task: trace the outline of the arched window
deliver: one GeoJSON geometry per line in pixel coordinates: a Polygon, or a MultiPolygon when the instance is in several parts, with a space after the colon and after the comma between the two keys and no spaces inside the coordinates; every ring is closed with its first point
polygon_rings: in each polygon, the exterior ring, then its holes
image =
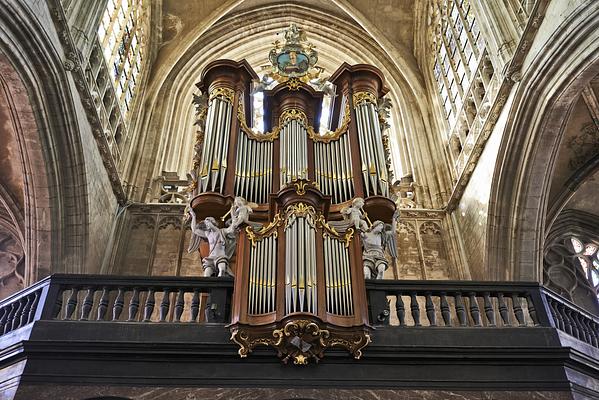
{"type": "Polygon", "coordinates": [[[578,267],[582,268],[582,271],[586,277],[590,286],[594,289],[599,301],[599,244],[591,242],[584,242],[578,238],[572,237],[570,240],[576,261],[578,267]]]}
{"type": "Polygon", "coordinates": [[[131,102],[135,93],[135,89],[140,76],[142,63],[144,56],[145,37],[147,29],[147,17],[144,11],[144,0],[108,0],[106,9],[99,27],[98,35],[103,51],[104,57],[108,66],[122,114],[126,116],[131,106],[131,102]]]}
{"type": "Polygon", "coordinates": [[[441,100],[450,127],[454,125],[457,117],[464,104],[467,92],[472,82],[482,56],[485,46],[473,11],[468,0],[440,0],[434,3],[434,11],[440,20],[433,40],[435,55],[433,71],[441,100]]]}

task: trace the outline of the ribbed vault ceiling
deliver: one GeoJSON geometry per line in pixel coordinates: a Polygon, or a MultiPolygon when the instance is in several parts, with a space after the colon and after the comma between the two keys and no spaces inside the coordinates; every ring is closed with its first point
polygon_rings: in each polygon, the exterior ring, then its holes
{"type": "MultiPolygon", "coordinates": [[[[149,167],[149,175],[156,176],[162,170],[178,171],[182,175],[191,164],[194,129],[191,123],[193,119],[193,108],[190,102],[197,82],[205,65],[216,59],[226,58],[235,60],[246,59],[258,73],[261,66],[268,64],[268,54],[277,35],[293,22],[304,29],[319,53],[319,65],[325,68],[327,74],[332,74],[344,61],[351,64],[364,63],[373,64],[382,70],[386,77],[393,105],[392,116],[394,131],[404,130],[408,136],[424,124],[422,116],[427,114],[427,105],[422,76],[410,51],[411,46],[393,45],[382,35],[374,37],[368,31],[377,29],[376,24],[366,18],[348,1],[335,1],[325,2],[309,0],[282,2],[254,0],[222,2],[218,12],[210,12],[204,8],[204,18],[199,18],[197,27],[189,27],[189,15],[177,23],[175,14],[168,12],[170,1],[165,2],[164,37],[166,44],[160,49],[147,90],[144,96],[147,111],[139,127],[143,133],[149,131],[148,126],[160,126],[160,141],[153,144],[154,154],[162,156],[162,162],[149,167]],[[353,10],[360,19],[349,14],[347,10],[353,10]]],[[[146,157],[148,164],[152,157],[146,157]]]]}

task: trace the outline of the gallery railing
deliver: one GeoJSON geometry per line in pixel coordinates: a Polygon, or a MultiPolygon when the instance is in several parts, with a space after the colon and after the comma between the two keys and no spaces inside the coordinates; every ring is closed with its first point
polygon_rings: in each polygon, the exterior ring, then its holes
{"type": "Polygon", "coordinates": [[[168,322],[172,323],[189,322],[227,322],[230,317],[230,300],[232,296],[233,280],[224,278],[138,277],[95,275],[73,275],[55,274],[0,302],[0,333],[5,334],[37,320],[90,321],[146,322],[168,322]]]}
{"type": "MultiPolygon", "coordinates": [[[[124,322],[135,323],[176,323],[229,322],[233,285],[231,278],[177,277],[130,277],[124,276],[55,274],[11,296],[0,302],[0,336],[39,320],[124,322]]],[[[490,328],[519,327],[525,328],[544,327],[555,328],[599,349],[599,319],[551,291],[535,283],[510,282],[492,283],[465,281],[418,281],[366,280],[366,287],[371,325],[388,325],[403,327],[490,328]]]]}
{"type": "Polygon", "coordinates": [[[595,347],[599,347],[599,319],[558,295],[535,283],[508,282],[498,283],[490,283],[466,281],[416,281],[370,280],[366,283],[370,320],[372,325],[396,325],[400,327],[484,327],[491,328],[514,327],[550,327],[555,328],[595,347]]]}

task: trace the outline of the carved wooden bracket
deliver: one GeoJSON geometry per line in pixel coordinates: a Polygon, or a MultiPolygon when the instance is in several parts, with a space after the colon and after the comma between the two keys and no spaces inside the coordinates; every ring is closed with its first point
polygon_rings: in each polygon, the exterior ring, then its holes
{"type": "Polygon", "coordinates": [[[371,342],[370,331],[368,327],[341,328],[328,325],[324,323],[319,319],[310,315],[294,315],[277,323],[264,326],[252,326],[237,324],[231,327],[231,340],[240,346],[239,355],[244,358],[258,345],[270,346],[277,350],[279,358],[286,364],[291,360],[297,365],[307,365],[311,359],[318,363],[323,357],[326,349],[336,346],[345,348],[356,359],[360,359],[362,355],[362,350],[371,342]]]}

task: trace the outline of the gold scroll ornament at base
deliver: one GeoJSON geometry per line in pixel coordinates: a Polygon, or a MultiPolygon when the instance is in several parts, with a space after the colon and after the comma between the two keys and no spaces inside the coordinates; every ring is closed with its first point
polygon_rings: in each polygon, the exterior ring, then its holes
{"type": "Polygon", "coordinates": [[[325,350],[335,346],[344,348],[356,359],[361,359],[362,351],[371,341],[370,333],[366,327],[348,328],[338,328],[327,326],[317,318],[308,316],[298,316],[291,319],[288,318],[275,325],[261,326],[242,326],[238,325],[231,327],[231,340],[240,346],[239,355],[244,359],[258,345],[270,346],[277,350],[279,359],[286,364],[291,360],[296,365],[307,365],[311,359],[317,363],[324,357],[325,350]]]}

